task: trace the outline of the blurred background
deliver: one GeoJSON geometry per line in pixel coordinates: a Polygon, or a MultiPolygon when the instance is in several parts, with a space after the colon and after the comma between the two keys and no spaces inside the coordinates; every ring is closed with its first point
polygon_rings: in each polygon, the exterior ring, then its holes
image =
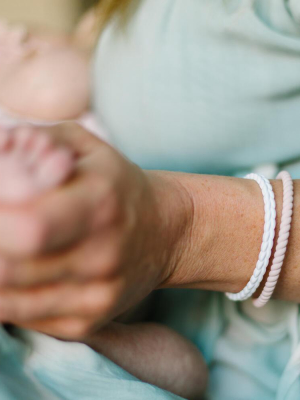
{"type": "Polygon", "coordinates": [[[70,32],[86,9],[97,2],[97,0],[0,0],[0,19],[4,19],[11,22],[20,23],[24,23],[34,28],[46,28],[57,33],[70,32]]]}

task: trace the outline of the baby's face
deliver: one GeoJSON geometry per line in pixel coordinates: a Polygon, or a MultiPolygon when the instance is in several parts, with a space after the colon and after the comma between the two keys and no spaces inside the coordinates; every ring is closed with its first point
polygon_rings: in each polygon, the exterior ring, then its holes
{"type": "Polygon", "coordinates": [[[32,57],[36,53],[49,51],[54,48],[59,48],[69,43],[64,35],[58,35],[51,33],[30,32],[28,28],[24,25],[11,25],[4,21],[0,21],[0,50],[1,64],[9,64],[12,69],[15,64],[23,60],[28,56],[32,57]]]}
{"type": "Polygon", "coordinates": [[[76,47],[70,37],[49,33],[31,32],[24,27],[11,26],[4,23],[0,24],[0,107],[14,115],[40,121],[53,121],[75,119],[88,109],[90,96],[89,87],[89,59],[87,53],[76,47]]]}

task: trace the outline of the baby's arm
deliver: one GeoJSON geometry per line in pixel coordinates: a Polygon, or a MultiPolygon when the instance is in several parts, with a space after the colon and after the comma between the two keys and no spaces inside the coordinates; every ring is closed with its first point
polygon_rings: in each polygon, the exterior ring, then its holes
{"type": "Polygon", "coordinates": [[[88,339],[85,343],[111,360],[133,375],[143,381],[154,385],[178,395],[191,400],[196,399],[200,399],[205,390],[208,375],[204,360],[198,349],[194,345],[178,334],[162,325],[146,323],[127,325],[113,322],[96,334],[88,339]]]}

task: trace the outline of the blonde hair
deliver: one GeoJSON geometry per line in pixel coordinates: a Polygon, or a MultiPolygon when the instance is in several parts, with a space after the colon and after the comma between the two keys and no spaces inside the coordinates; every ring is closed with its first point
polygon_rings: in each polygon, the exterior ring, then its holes
{"type": "Polygon", "coordinates": [[[128,15],[128,13],[130,6],[133,2],[133,0],[100,0],[98,7],[100,33],[104,28],[110,21],[113,17],[117,16],[122,24],[126,22],[128,15]]]}

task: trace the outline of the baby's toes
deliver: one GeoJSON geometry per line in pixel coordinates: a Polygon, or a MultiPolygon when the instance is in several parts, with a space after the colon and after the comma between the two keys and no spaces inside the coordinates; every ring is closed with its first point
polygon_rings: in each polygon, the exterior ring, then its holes
{"type": "Polygon", "coordinates": [[[30,154],[28,154],[29,159],[30,163],[35,163],[39,162],[39,160],[43,159],[48,153],[52,151],[54,147],[53,142],[50,136],[44,132],[38,129],[34,129],[34,133],[33,138],[31,144],[30,154]]]}
{"type": "Polygon", "coordinates": [[[36,167],[35,174],[37,185],[40,187],[41,191],[45,190],[50,189],[61,184],[67,180],[71,175],[74,170],[74,159],[73,155],[71,151],[65,148],[58,148],[46,154],[44,158],[40,160],[36,167]]]}
{"type": "Polygon", "coordinates": [[[19,153],[25,153],[25,157],[29,151],[31,151],[34,139],[34,132],[32,128],[28,127],[21,127],[23,128],[19,128],[14,131],[14,143],[15,151],[19,153]]]}
{"type": "Polygon", "coordinates": [[[8,130],[0,128],[0,153],[7,152],[9,148],[12,144],[12,134],[8,130]]]}
{"type": "Polygon", "coordinates": [[[18,128],[13,131],[13,144],[12,151],[26,167],[30,169],[34,169],[38,162],[49,152],[53,150],[53,144],[51,138],[45,133],[39,129],[31,126],[26,127],[18,128]]]}
{"type": "Polygon", "coordinates": [[[16,157],[13,154],[9,153],[5,155],[0,155],[0,202],[10,204],[21,204],[25,202],[30,200],[39,194],[39,189],[35,183],[34,179],[26,168],[26,166],[16,157]]]}

